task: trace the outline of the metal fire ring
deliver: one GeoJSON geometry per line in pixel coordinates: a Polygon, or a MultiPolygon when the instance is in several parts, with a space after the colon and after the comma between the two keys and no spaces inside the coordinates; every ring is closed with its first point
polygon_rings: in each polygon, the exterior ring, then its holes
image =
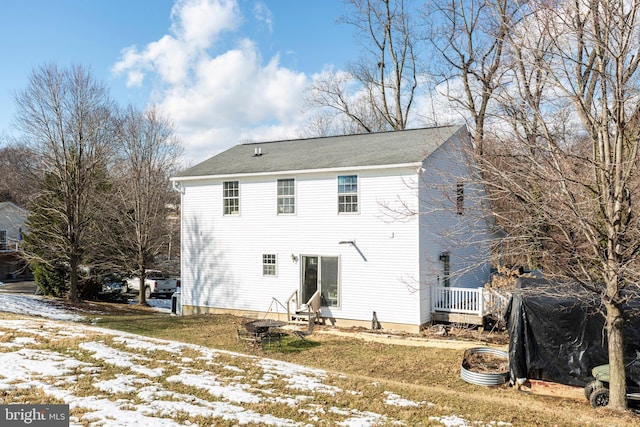
{"type": "Polygon", "coordinates": [[[472,384],[484,386],[491,386],[503,384],[509,379],[509,372],[491,373],[484,373],[472,372],[465,367],[465,362],[468,356],[475,354],[489,354],[495,356],[505,358],[508,362],[508,353],[502,350],[486,347],[467,349],[462,363],[460,376],[465,381],[472,384]]]}

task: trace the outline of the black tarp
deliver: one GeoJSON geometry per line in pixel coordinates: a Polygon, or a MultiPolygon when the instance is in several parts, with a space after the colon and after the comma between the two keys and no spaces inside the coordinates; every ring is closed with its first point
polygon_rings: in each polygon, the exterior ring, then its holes
{"type": "MultiPolygon", "coordinates": [[[[505,316],[510,339],[509,350],[510,374],[512,383],[519,379],[537,379],[577,386],[583,386],[593,379],[591,369],[595,366],[608,363],[608,356],[605,326],[605,320],[599,308],[597,298],[577,286],[559,285],[533,279],[514,291],[505,316]]],[[[627,304],[624,309],[630,316],[624,320],[625,357],[632,359],[640,348],[640,318],[637,306],[627,304]]],[[[640,383],[640,374],[634,370],[627,373],[635,383],[640,383]]]]}

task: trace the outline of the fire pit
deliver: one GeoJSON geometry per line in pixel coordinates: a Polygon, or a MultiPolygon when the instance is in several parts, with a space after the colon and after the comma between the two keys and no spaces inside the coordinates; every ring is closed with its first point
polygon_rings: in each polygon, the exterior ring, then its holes
{"type": "Polygon", "coordinates": [[[509,361],[507,352],[497,349],[486,347],[479,347],[466,350],[463,359],[461,369],[461,378],[465,381],[475,385],[488,386],[500,385],[506,382],[509,377],[509,361]]]}

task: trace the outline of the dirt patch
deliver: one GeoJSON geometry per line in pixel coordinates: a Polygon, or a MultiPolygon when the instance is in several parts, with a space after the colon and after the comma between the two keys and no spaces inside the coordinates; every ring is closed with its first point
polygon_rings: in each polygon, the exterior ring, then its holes
{"type": "Polygon", "coordinates": [[[418,334],[385,331],[354,327],[350,328],[341,328],[326,326],[316,326],[315,332],[353,337],[368,341],[399,345],[432,347],[434,348],[465,349],[476,347],[488,346],[505,349],[509,342],[508,332],[502,330],[486,331],[481,328],[476,328],[463,325],[433,325],[423,330],[418,334]]]}
{"type": "Polygon", "coordinates": [[[577,387],[539,380],[529,380],[524,387],[521,388],[520,391],[533,394],[564,398],[568,398],[586,402],[583,387],[577,387]]]}
{"type": "Polygon", "coordinates": [[[422,330],[420,336],[433,339],[447,339],[458,340],[475,341],[498,346],[508,345],[509,339],[507,331],[503,329],[496,329],[486,330],[481,327],[474,327],[466,325],[441,325],[437,324],[428,327],[422,330]]]}
{"type": "Polygon", "coordinates": [[[466,369],[473,372],[480,373],[508,373],[509,365],[508,359],[494,354],[470,353],[465,356],[466,369]]]}
{"type": "MultiPolygon", "coordinates": [[[[469,348],[488,345],[487,343],[478,341],[437,338],[426,338],[416,335],[402,335],[378,333],[345,331],[337,329],[319,329],[317,333],[331,334],[345,337],[349,337],[361,339],[365,341],[382,343],[394,345],[425,347],[464,350],[469,348]]],[[[495,347],[506,349],[506,345],[491,345],[495,347]]]]}

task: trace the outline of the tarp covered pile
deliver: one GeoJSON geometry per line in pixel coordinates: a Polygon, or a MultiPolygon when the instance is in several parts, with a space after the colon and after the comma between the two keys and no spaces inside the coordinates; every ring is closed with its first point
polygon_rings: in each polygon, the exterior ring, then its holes
{"type": "MultiPolygon", "coordinates": [[[[537,379],[577,386],[583,386],[593,379],[591,369],[596,366],[608,363],[607,339],[604,319],[599,302],[593,295],[576,286],[560,285],[534,279],[527,281],[523,281],[514,292],[505,317],[510,338],[509,351],[510,374],[512,383],[526,379],[537,379]]],[[[632,360],[640,349],[640,300],[628,305],[625,307],[629,315],[625,320],[624,334],[626,359],[632,360]]],[[[640,369],[635,365],[626,373],[630,379],[640,385],[640,369]]]]}

